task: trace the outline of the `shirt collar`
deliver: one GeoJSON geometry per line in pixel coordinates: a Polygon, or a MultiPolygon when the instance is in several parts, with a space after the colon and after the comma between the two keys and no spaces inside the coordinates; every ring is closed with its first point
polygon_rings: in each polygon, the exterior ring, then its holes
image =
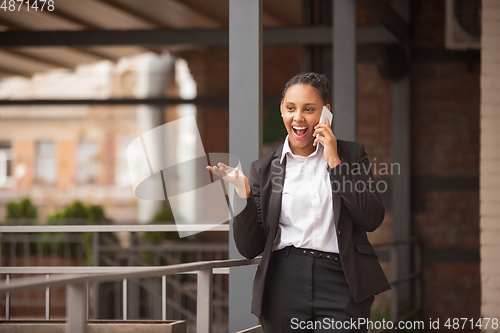
{"type": "MultiPolygon", "coordinates": [[[[281,165],[283,162],[283,160],[287,153],[288,153],[293,156],[299,156],[293,154],[289,145],[289,135],[287,135],[285,139],[281,156],[280,163],[281,165]]],[[[321,149],[322,145],[320,143],[316,145],[316,150],[308,156],[306,157],[311,157],[317,154],[319,149],[321,149]]]]}

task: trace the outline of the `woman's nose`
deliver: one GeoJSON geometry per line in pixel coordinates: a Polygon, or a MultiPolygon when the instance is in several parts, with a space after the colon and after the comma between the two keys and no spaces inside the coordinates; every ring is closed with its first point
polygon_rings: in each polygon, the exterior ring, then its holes
{"type": "Polygon", "coordinates": [[[297,111],[294,116],[294,121],[299,121],[303,119],[303,112],[301,110],[297,110],[297,111]]]}

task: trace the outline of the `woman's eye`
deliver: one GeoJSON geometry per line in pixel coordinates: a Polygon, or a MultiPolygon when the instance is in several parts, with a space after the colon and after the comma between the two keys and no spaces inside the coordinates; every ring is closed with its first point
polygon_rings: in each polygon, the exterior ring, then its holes
{"type": "Polygon", "coordinates": [[[288,110],[292,111],[293,109],[293,107],[287,107],[288,110]]]}

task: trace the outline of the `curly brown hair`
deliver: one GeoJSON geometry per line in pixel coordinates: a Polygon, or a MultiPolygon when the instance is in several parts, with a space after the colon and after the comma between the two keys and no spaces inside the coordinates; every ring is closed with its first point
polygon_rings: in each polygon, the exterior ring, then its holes
{"type": "Polygon", "coordinates": [[[320,74],[312,72],[307,73],[302,73],[297,75],[293,77],[286,83],[282,93],[282,99],[283,101],[286,91],[292,86],[298,84],[306,84],[310,85],[315,88],[322,99],[325,105],[330,103],[330,82],[324,74],[320,74]]]}

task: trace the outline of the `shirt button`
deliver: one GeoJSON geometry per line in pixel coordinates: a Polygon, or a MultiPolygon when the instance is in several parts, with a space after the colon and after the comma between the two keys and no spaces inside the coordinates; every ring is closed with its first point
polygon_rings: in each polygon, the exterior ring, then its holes
{"type": "Polygon", "coordinates": [[[313,199],[316,198],[316,195],[313,195],[312,197],[313,199]]]}
{"type": "Polygon", "coordinates": [[[316,216],[316,220],[319,220],[320,218],[320,216],[316,216]]]}

